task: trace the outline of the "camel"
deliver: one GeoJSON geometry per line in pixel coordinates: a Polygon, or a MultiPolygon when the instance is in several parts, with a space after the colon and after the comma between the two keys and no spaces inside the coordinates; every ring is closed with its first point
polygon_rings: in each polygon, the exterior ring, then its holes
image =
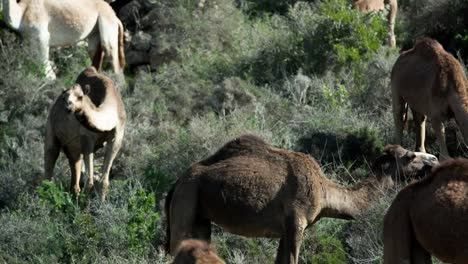
{"type": "Polygon", "coordinates": [[[174,259],[173,264],[225,264],[225,262],[217,256],[216,251],[204,241],[192,239],[189,239],[182,241],[176,252],[176,255],[174,259]]]}
{"type": "Polygon", "coordinates": [[[100,71],[104,55],[111,57],[115,73],[120,74],[125,64],[123,40],[123,26],[107,2],[100,0],[77,0],[71,1],[49,0],[3,0],[3,12],[5,22],[13,29],[20,32],[29,42],[31,49],[35,51],[38,59],[44,66],[46,77],[52,80],[56,78],[49,56],[49,47],[55,47],[70,46],[88,37],[88,51],[94,67],[100,71]]]}
{"type": "Polygon", "coordinates": [[[431,119],[432,126],[436,133],[441,153],[440,158],[444,159],[449,157],[445,139],[445,134],[443,122],[449,118],[454,117],[464,136],[464,140],[468,143],[468,98],[467,91],[468,87],[466,77],[462,65],[435,40],[431,39],[424,39],[417,42],[412,49],[401,53],[392,69],[391,78],[393,111],[395,126],[395,143],[400,145],[404,126],[408,118],[408,106],[412,111],[415,123],[416,141],[416,151],[425,152],[424,142],[425,138],[425,129],[426,115],[431,119]]]}
{"type": "Polygon", "coordinates": [[[121,146],[124,134],[124,128],[126,120],[126,115],[123,103],[120,96],[111,79],[100,73],[93,67],[89,67],[79,74],[75,84],[60,95],[50,110],[47,122],[44,149],[44,156],[45,178],[49,179],[53,178],[53,169],[61,150],[63,150],[68,159],[71,170],[71,182],[70,191],[78,196],[81,190],[79,183],[83,158],[85,163],[85,168],[88,175],[88,186],[91,190],[94,186],[94,175],[93,168],[94,152],[100,148],[106,143],[104,161],[101,178],[102,190],[101,199],[105,200],[109,184],[109,174],[113,161],[121,146]]]}
{"type": "Polygon", "coordinates": [[[406,263],[410,264],[417,263],[421,264],[432,263],[431,254],[445,263],[464,264],[468,263],[468,160],[460,158],[443,162],[427,177],[409,185],[400,191],[385,216],[384,223],[384,264],[406,263]]]}
{"type": "Polygon", "coordinates": [[[397,0],[351,0],[352,5],[355,9],[366,12],[373,12],[377,11],[384,10],[386,5],[388,4],[390,8],[387,18],[388,28],[388,38],[387,42],[389,46],[393,48],[396,47],[396,39],[394,31],[395,23],[397,12],[398,7],[397,0]]]}
{"type": "Polygon", "coordinates": [[[183,239],[193,238],[210,241],[212,221],[230,233],[250,237],[262,237],[281,238],[275,263],[297,263],[304,230],[323,217],[346,219],[354,219],[367,209],[386,189],[393,185],[393,179],[405,177],[422,177],[434,164],[436,159],[433,155],[408,151],[399,146],[387,146],[384,154],[375,161],[370,178],[352,187],[342,187],[325,177],[318,163],[311,156],[301,153],[272,147],[253,135],[244,135],[229,142],[211,157],[194,164],[179,178],[167,195],[165,206],[166,214],[168,220],[166,250],[173,254],[183,239]]]}

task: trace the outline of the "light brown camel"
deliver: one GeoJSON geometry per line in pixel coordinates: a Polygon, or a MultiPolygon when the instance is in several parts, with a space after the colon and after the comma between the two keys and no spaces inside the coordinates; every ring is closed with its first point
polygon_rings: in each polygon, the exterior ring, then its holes
{"type": "Polygon", "coordinates": [[[440,148],[442,159],[449,157],[445,139],[444,127],[442,122],[454,116],[464,136],[465,140],[468,144],[468,98],[467,91],[468,87],[466,77],[462,65],[435,40],[429,39],[424,39],[417,42],[413,48],[401,54],[393,67],[391,76],[393,111],[395,126],[395,140],[397,144],[401,144],[403,128],[408,116],[408,106],[412,110],[415,124],[416,138],[416,151],[425,152],[424,142],[425,138],[425,128],[426,116],[430,116],[432,125],[436,133],[440,148]]]}
{"type": "Polygon", "coordinates": [[[384,264],[416,263],[420,264],[431,263],[431,254],[446,263],[463,264],[468,263],[468,159],[457,159],[444,162],[435,168],[431,175],[406,187],[399,193],[386,214],[384,224],[384,264]]]}
{"type": "Polygon", "coordinates": [[[396,40],[394,30],[395,23],[398,7],[397,0],[351,0],[352,7],[359,10],[367,12],[371,12],[383,10],[385,9],[385,5],[389,5],[390,9],[387,17],[388,29],[388,44],[391,48],[396,46],[396,40]]]}
{"type": "Polygon", "coordinates": [[[104,163],[102,169],[102,200],[105,200],[109,184],[109,173],[114,159],[120,148],[124,134],[124,128],[126,120],[126,115],[123,103],[120,96],[111,79],[97,72],[95,68],[89,66],[78,77],[75,85],[62,93],[58,98],[50,110],[47,122],[44,151],[45,178],[52,179],[54,166],[61,150],[63,150],[68,159],[71,170],[71,192],[78,196],[80,192],[79,183],[83,158],[88,176],[88,185],[91,189],[94,185],[93,160],[95,151],[103,146],[106,141],[104,163]]]}
{"type": "MultiPolygon", "coordinates": [[[[168,240],[166,246],[170,253],[174,253],[182,240],[189,238],[196,238],[210,241],[211,220],[229,232],[249,237],[269,237],[280,238],[276,263],[297,263],[304,230],[323,217],[346,219],[353,219],[365,210],[382,194],[384,190],[393,184],[392,178],[422,176],[431,167],[432,162],[398,146],[387,146],[385,154],[377,159],[372,169],[372,176],[353,187],[341,187],[324,176],[317,162],[311,157],[305,154],[272,147],[255,136],[244,135],[228,143],[212,156],[191,166],[178,180],[166,197],[167,233],[168,240]]],[[[437,160],[434,156],[426,154],[430,158],[437,160]]]]}
{"type": "Polygon", "coordinates": [[[176,252],[173,264],[226,264],[223,260],[217,256],[216,251],[204,241],[192,239],[189,239],[182,241],[176,252]]]}
{"type": "Polygon", "coordinates": [[[31,47],[37,54],[38,58],[45,68],[46,76],[51,79],[56,79],[49,57],[49,47],[70,46],[88,37],[88,50],[95,67],[100,70],[104,55],[111,57],[115,73],[121,73],[125,63],[123,41],[123,26],[107,2],[100,0],[75,0],[71,1],[51,0],[3,0],[3,12],[5,22],[13,29],[18,31],[29,40],[31,47]]]}

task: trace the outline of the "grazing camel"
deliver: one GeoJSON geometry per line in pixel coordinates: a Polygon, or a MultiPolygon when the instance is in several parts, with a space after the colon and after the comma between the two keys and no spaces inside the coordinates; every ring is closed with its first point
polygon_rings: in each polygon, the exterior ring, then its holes
{"type": "Polygon", "coordinates": [[[79,195],[80,191],[79,183],[83,158],[88,176],[88,185],[91,189],[94,185],[93,160],[95,151],[103,146],[106,141],[106,147],[101,179],[102,185],[102,200],[105,200],[109,184],[109,173],[114,159],[120,148],[124,134],[124,128],[126,120],[126,115],[123,103],[120,96],[111,79],[97,72],[95,68],[89,66],[78,77],[75,85],[62,93],[58,98],[50,110],[47,122],[44,150],[45,178],[52,179],[54,166],[61,150],[63,150],[68,159],[71,170],[71,185],[70,189],[73,194],[79,195]]]}
{"type": "Polygon", "coordinates": [[[445,263],[464,264],[468,263],[468,159],[456,159],[443,162],[435,168],[431,175],[402,189],[393,202],[385,216],[384,225],[384,264],[416,263],[420,264],[431,263],[431,254],[445,263]]]}
{"type": "Polygon", "coordinates": [[[399,146],[387,146],[385,154],[377,159],[372,169],[372,175],[366,180],[353,187],[342,187],[325,177],[316,161],[306,154],[281,149],[270,146],[257,137],[250,135],[244,135],[228,143],[212,156],[191,166],[178,180],[168,194],[165,208],[168,221],[166,249],[173,254],[183,239],[196,238],[210,241],[211,220],[231,233],[251,237],[269,237],[280,238],[276,263],[297,263],[304,230],[323,217],[346,219],[353,219],[365,210],[382,194],[383,190],[393,185],[392,178],[421,176],[432,167],[434,156],[427,154],[420,156],[399,146]]]}
{"type": "Polygon", "coordinates": [[[388,4],[390,8],[387,18],[388,28],[388,45],[393,48],[396,46],[396,39],[394,29],[397,12],[398,7],[397,0],[351,0],[351,3],[354,8],[362,11],[369,12],[384,10],[386,5],[388,4]]]}
{"type": "Polygon", "coordinates": [[[462,65],[435,40],[431,39],[424,39],[417,42],[413,48],[401,54],[393,67],[391,76],[393,111],[395,126],[395,142],[400,145],[404,125],[408,117],[408,106],[412,110],[415,124],[416,138],[416,151],[425,152],[424,142],[425,138],[425,128],[426,116],[430,116],[432,125],[436,133],[441,153],[441,159],[448,158],[449,154],[446,146],[444,126],[442,122],[449,118],[454,117],[464,136],[465,142],[468,142],[468,97],[467,93],[468,85],[462,65]]]}
{"type": "Polygon", "coordinates": [[[173,264],[225,264],[225,262],[217,256],[216,251],[204,241],[191,239],[186,240],[182,241],[176,252],[173,264]]]}
{"type": "Polygon", "coordinates": [[[45,68],[46,76],[50,79],[56,79],[49,57],[49,47],[70,46],[88,37],[88,51],[94,66],[100,71],[104,55],[111,57],[114,71],[120,75],[125,64],[123,40],[123,26],[107,2],[100,0],[75,0],[71,1],[51,0],[3,0],[3,12],[5,22],[13,29],[18,31],[29,40],[32,50],[36,51],[38,58],[45,68]]]}

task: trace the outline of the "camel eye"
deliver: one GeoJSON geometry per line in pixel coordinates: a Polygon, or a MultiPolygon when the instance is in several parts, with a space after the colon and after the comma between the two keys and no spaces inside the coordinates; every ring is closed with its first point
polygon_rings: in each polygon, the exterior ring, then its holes
{"type": "Polygon", "coordinates": [[[17,3],[20,3],[21,0],[16,0],[17,3]]]}
{"type": "Polygon", "coordinates": [[[82,97],[81,95],[77,97],[78,100],[82,100],[83,99],[83,95],[82,97]]]}
{"type": "Polygon", "coordinates": [[[416,154],[414,153],[407,153],[406,158],[408,161],[411,161],[415,159],[416,158],[416,154]]]}

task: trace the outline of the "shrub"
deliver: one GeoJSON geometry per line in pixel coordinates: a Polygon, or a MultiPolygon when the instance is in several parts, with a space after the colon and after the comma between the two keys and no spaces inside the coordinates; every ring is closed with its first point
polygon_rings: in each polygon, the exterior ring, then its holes
{"type": "Polygon", "coordinates": [[[402,12],[406,19],[406,29],[409,33],[407,39],[405,39],[405,45],[407,48],[411,47],[415,40],[425,37],[429,37],[437,39],[448,51],[456,55],[459,50],[463,59],[468,55],[468,43],[466,40],[467,33],[466,26],[468,22],[466,15],[468,11],[468,2],[464,0],[458,0],[454,1],[446,0],[437,1],[431,0],[419,0],[417,1],[410,1],[405,11],[402,12]],[[426,22],[431,20],[431,24],[426,22]]]}
{"type": "Polygon", "coordinates": [[[54,182],[48,181],[43,181],[39,187],[38,185],[37,192],[38,196],[41,201],[50,203],[51,208],[52,212],[57,213],[71,214],[75,212],[75,208],[71,194],[63,190],[62,186],[57,186],[54,182]]]}
{"type": "MultiPolygon", "coordinates": [[[[309,21],[316,25],[309,28],[302,25],[306,55],[311,63],[310,67],[314,71],[324,72],[330,65],[340,68],[344,66],[351,69],[357,68],[355,75],[362,75],[363,73],[358,71],[360,62],[370,59],[377,50],[381,47],[386,35],[385,19],[382,13],[374,14],[367,14],[351,8],[346,0],[326,0],[317,4],[314,11],[321,15],[309,21]]],[[[304,14],[308,8],[303,11],[301,5],[298,5],[299,10],[292,11],[296,16],[304,14]]]]}
{"type": "Polygon", "coordinates": [[[131,250],[141,255],[145,255],[149,253],[150,245],[153,237],[155,234],[156,222],[160,219],[159,215],[156,211],[156,203],[153,193],[146,193],[144,189],[138,189],[134,195],[129,199],[128,204],[130,215],[129,221],[127,225],[127,231],[129,238],[129,245],[131,250]]]}

